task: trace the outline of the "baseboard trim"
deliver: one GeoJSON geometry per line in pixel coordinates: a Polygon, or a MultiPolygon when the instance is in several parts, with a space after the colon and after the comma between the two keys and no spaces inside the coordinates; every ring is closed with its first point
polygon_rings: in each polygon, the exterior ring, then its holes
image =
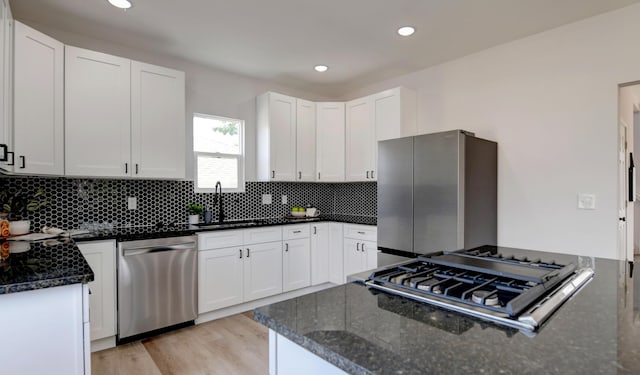
{"type": "Polygon", "coordinates": [[[255,309],[255,308],[282,301],[329,288],[336,286],[337,284],[329,283],[322,284],[305,288],[252,301],[220,309],[205,313],[199,315],[195,322],[196,325],[210,321],[241,313],[255,309]]]}
{"type": "Polygon", "coordinates": [[[91,353],[96,352],[112,348],[116,346],[116,335],[104,338],[91,341],[91,353]]]}

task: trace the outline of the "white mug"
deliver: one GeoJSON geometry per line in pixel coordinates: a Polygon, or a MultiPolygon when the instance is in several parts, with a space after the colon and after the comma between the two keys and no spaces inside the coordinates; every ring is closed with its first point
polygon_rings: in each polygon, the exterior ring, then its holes
{"type": "Polygon", "coordinates": [[[312,208],[307,208],[306,211],[306,216],[309,217],[315,217],[320,215],[320,211],[316,208],[312,208]]]}

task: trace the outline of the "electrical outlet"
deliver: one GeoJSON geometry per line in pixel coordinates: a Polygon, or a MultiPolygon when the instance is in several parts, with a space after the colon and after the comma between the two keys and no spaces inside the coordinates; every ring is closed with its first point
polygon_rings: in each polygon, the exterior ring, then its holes
{"type": "Polygon", "coordinates": [[[288,199],[287,195],[282,195],[281,202],[284,205],[288,203],[288,199]]]}
{"type": "Polygon", "coordinates": [[[596,208],[596,195],[594,194],[579,193],[578,198],[578,209],[595,210],[596,208]]]}
{"type": "Polygon", "coordinates": [[[137,198],[135,197],[128,197],[128,209],[131,210],[137,210],[137,198]]]}
{"type": "Polygon", "coordinates": [[[267,205],[272,204],[272,195],[270,194],[263,194],[262,197],[262,203],[263,205],[267,205]]]}

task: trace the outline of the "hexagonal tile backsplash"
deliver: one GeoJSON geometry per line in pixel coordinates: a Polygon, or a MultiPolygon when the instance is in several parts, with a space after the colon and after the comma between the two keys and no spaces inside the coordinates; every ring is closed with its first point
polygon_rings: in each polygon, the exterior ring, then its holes
{"type": "MultiPolygon", "coordinates": [[[[40,186],[52,197],[50,206],[30,215],[27,219],[32,220],[32,229],[38,229],[44,226],[53,226],[61,228],[76,228],[85,223],[107,223],[117,226],[145,226],[159,223],[186,222],[186,207],[188,203],[197,203],[213,210],[214,218],[218,216],[214,204],[214,193],[194,193],[192,181],[89,179],[26,177],[2,177],[0,179],[0,189],[35,191],[40,186]],[[137,210],[127,210],[127,197],[137,197],[137,210]]],[[[224,208],[227,219],[272,218],[285,216],[293,206],[315,205],[322,213],[330,213],[372,216],[377,215],[377,185],[372,182],[332,184],[314,183],[261,182],[247,182],[245,193],[223,193],[224,208]],[[273,204],[262,205],[262,194],[272,194],[273,204]],[[288,200],[286,205],[281,204],[281,195],[286,195],[288,200]]]]}

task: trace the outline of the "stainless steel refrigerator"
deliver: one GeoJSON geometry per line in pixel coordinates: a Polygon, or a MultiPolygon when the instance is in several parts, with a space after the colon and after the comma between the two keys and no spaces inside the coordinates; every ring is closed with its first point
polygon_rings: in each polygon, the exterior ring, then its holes
{"type": "Polygon", "coordinates": [[[450,251],[471,248],[486,244],[495,245],[497,241],[497,143],[476,137],[472,133],[461,130],[450,131],[382,141],[378,142],[378,230],[379,266],[397,262],[411,256],[437,251],[450,251]]]}

